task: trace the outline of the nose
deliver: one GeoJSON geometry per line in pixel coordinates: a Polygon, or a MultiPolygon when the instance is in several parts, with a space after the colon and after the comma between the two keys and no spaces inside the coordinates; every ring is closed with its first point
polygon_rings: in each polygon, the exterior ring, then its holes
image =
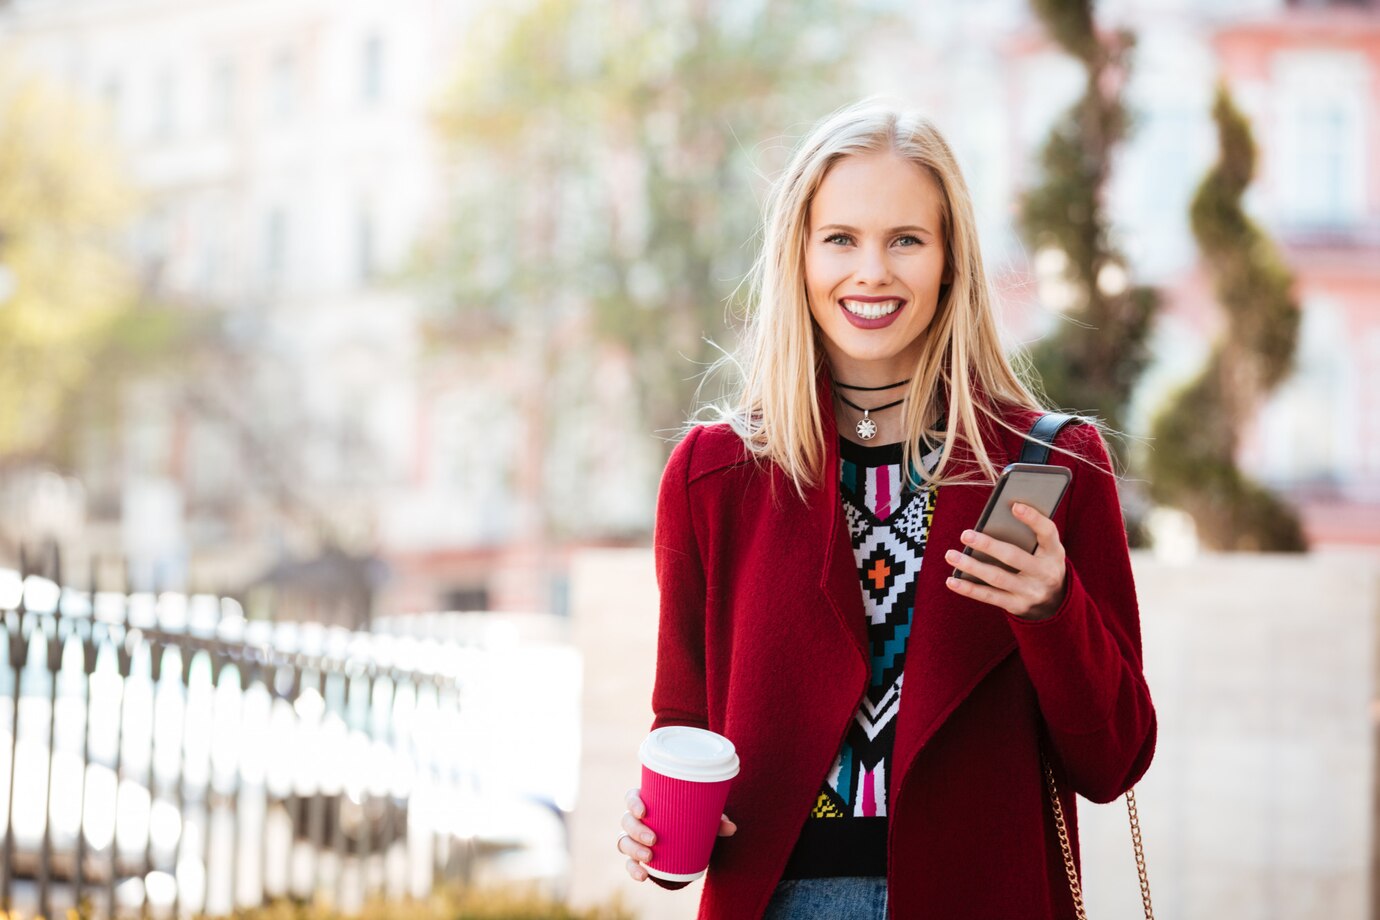
{"type": "Polygon", "coordinates": [[[864,284],[878,286],[888,283],[891,279],[889,260],[884,246],[871,245],[859,248],[859,261],[855,275],[855,280],[864,284]]]}

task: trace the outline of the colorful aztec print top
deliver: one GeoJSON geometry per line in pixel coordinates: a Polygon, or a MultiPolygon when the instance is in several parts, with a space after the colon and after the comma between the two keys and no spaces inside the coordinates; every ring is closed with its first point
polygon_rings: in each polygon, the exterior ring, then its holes
{"type": "MultiPolygon", "coordinates": [[[[903,443],[862,446],[840,436],[840,491],[862,588],[871,649],[871,681],[787,864],[783,878],[858,876],[885,876],[887,840],[887,773],[901,693],[906,646],[915,605],[915,588],[935,507],[936,491],[928,485],[917,492],[907,488],[901,471],[903,443]]],[[[936,464],[941,452],[935,447],[918,458],[928,472],[936,464]]]]}

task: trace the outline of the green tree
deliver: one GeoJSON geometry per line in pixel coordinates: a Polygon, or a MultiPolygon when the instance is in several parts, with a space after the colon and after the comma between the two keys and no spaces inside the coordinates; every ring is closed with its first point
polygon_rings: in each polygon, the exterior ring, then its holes
{"type": "Polygon", "coordinates": [[[1054,126],[1039,155],[1042,180],[1023,197],[1020,219],[1023,235],[1036,250],[1052,249],[1064,255],[1064,279],[1076,294],[1068,319],[1032,348],[1031,357],[1046,393],[1056,405],[1098,413],[1114,429],[1121,430],[1123,413],[1131,393],[1148,362],[1148,333],[1160,299],[1153,288],[1121,282],[1128,274],[1125,257],[1113,243],[1111,223],[1102,200],[1116,147],[1126,139],[1130,122],[1121,96],[1135,39],[1125,30],[1103,38],[1094,28],[1091,0],[1033,0],[1033,8],[1058,43],[1086,69],[1084,93],[1054,126]]]}
{"type": "Polygon", "coordinates": [[[1154,447],[1149,460],[1154,498],[1188,512],[1196,522],[1201,540],[1208,546],[1220,550],[1304,551],[1307,543],[1296,515],[1284,504],[1236,467],[1235,455],[1242,429],[1264,400],[1292,371],[1300,317],[1290,274],[1269,238],[1244,212],[1240,201],[1254,174],[1255,148],[1248,121],[1235,105],[1226,86],[1219,83],[1213,110],[1220,142],[1220,157],[1198,188],[1191,207],[1191,225],[1228,323],[1200,375],[1174,396],[1152,424],[1154,447]]]}
{"type": "Polygon", "coordinates": [[[59,423],[66,405],[88,380],[95,358],[120,331],[135,296],[134,280],[118,253],[118,234],[133,211],[134,198],[98,115],[72,96],[39,80],[0,66],[0,268],[5,280],[0,285],[0,457],[47,456],[62,433],[59,423]]]}
{"type": "MultiPolygon", "coordinates": [[[[537,0],[517,10],[496,7],[475,24],[459,75],[439,108],[438,123],[456,166],[455,222],[424,260],[444,304],[443,343],[488,341],[519,350],[541,380],[557,379],[556,366],[576,349],[600,348],[632,362],[636,383],[638,429],[668,433],[679,427],[692,405],[698,372],[719,354],[705,339],[731,348],[733,295],[752,262],[766,169],[782,159],[793,138],[759,151],[762,132],[803,125],[853,96],[849,67],[857,34],[882,22],[864,3],[770,0],[754,5],[717,0],[684,5],[537,0]]],[[[584,393],[545,391],[540,385],[515,399],[527,406],[531,429],[544,430],[542,415],[564,411],[584,393]]]]}

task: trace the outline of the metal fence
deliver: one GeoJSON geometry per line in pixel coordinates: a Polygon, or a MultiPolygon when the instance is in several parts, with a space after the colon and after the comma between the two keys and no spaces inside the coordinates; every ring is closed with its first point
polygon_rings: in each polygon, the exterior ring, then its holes
{"type": "Polygon", "coordinates": [[[95,917],[217,915],[284,897],[333,905],[348,914],[370,899],[424,897],[439,880],[466,872],[464,843],[447,824],[464,781],[455,749],[464,655],[442,641],[247,618],[237,602],[217,596],[101,591],[93,570],[86,590],[65,588],[56,560],[47,578],[0,568],[0,612],[8,641],[8,667],[0,670],[0,789],[5,793],[3,875],[0,887],[4,910],[47,916],[80,902],[95,917]]]}

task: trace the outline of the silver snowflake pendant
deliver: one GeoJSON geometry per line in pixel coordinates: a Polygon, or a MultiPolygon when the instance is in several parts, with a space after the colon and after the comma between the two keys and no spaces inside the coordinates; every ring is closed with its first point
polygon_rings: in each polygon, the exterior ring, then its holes
{"type": "Polygon", "coordinates": [[[869,440],[876,436],[877,432],[877,427],[875,422],[865,415],[863,418],[858,421],[856,428],[856,433],[859,438],[865,440],[869,440]]]}

